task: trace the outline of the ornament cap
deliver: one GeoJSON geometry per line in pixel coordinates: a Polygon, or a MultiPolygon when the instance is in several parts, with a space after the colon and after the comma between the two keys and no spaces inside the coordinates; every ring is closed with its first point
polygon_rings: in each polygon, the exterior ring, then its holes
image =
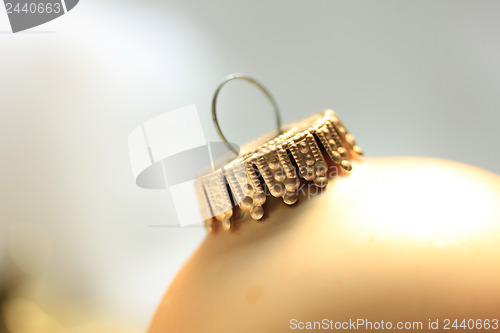
{"type": "Polygon", "coordinates": [[[328,183],[328,179],[337,176],[328,174],[329,164],[338,165],[348,174],[352,169],[351,160],[359,158],[364,153],[356,143],[353,135],[349,133],[334,111],[326,110],[321,113],[284,127],[284,132],[276,137],[267,135],[243,146],[237,157],[216,170],[201,176],[195,182],[196,190],[203,216],[211,226],[210,231],[215,231],[217,223],[211,222],[219,222],[225,230],[230,230],[233,207],[238,207],[241,211],[248,212],[254,220],[261,220],[264,215],[263,206],[268,196],[281,197],[286,205],[294,205],[298,199],[298,192],[302,179],[313,184],[319,188],[324,188],[328,183]]]}

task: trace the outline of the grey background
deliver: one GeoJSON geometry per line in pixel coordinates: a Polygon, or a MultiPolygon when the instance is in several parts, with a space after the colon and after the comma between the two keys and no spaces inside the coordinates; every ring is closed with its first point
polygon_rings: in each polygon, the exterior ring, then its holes
{"type": "MultiPolygon", "coordinates": [[[[281,107],[285,124],[330,107],[335,109],[369,156],[419,155],[452,159],[500,173],[499,141],[500,101],[500,2],[496,1],[162,1],[109,1],[85,0],[66,15],[44,25],[39,30],[11,35],[6,15],[0,14],[0,121],[0,220],[5,222],[0,233],[9,236],[9,230],[20,224],[41,227],[51,240],[51,258],[42,271],[48,285],[43,303],[49,309],[52,299],[91,305],[145,328],[168,283],[205,235],[204,229],[159,227],[177,222],[168,192],[139,189],[134,185],[128,161],[127,136],[137,125],[163,112],[194,103],[198,107],[209,142],[218,139],[209,117],[212,93],[226,74],[243,71],[259,79],[272,91],[281,107]]],[[[260,92],[246,82],[233,82],[222,91],[219,105],[222,128],[232,142],[243,143],[274,128],[271,108],[260,92]]]]}
{"type": "Polygon", "coordinates": [[[6,10],[8,2],[13,5],[8,15],[13,32],[17,32],[34,27],[47,22],[65,14],[60,0],[46,0],[42,1],[38,0],[34,1],[28,0],[4,0],[6,10]],[[58,4],[58,14],[54,10],[50,13],[45,12],[45,8],[47,4],[58,4]],[[38,5],[43,3],[43,10],[38,12],[38,5]],[[37,7],[35,10],[31,10],[30,5],[33,7],[37,7]],[[27,6],[25,11],[23,12],[23,6],[27,6]],[[16,8],[19,4],[19,11],[16,11],[16,8]]]}

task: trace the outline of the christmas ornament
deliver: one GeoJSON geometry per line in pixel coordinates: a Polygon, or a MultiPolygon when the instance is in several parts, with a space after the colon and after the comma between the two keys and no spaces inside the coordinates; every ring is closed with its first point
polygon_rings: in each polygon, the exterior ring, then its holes
{"type": "MultiPolygon", "coordinates": [[[[320,114],[309,117],[303,120],[285,127],[283,131],[279,124],[277,132],[283,132],[276,137],[268,135],[243,146],[237,157],[219,169],[202,176],[196,180],[197,193],[202,215],[205,219],[205,226],[210,232],[217,228],[219,222],[224,230],[228,231],[235,220],[234,208],[242,210],[243,214],[237,214],[240,218],[247,213],[255,220],[261,220],[264,215],[264,206],[268,196],[281,198],[285,204],[292,205],[297,203],[299,188],[305,181],[320,188],[327,187],[328,179],[339,175],[339,168],[343,170],[342,175],[348,174],[352,169],[351,160],[359,158],[363,153],[362,149],[357,145],[354,136],[350,134],[333,110],[326,110],[320,114]]],[[[281,123],[277,105],[269,92],[256,80],[243,74],[232,74],[218,88],[214,97],[212,113],[217,131],[223,142],[228,143],[219,126],[216,114],[216,104],[218,93],[224,84],[235,79],[243,79],[251,82],[261,89],[270,100],[275,109],[278,124],[281,123]]],[[[228,148],[234,152],[239,153],[229,143],[228,148]]]]}

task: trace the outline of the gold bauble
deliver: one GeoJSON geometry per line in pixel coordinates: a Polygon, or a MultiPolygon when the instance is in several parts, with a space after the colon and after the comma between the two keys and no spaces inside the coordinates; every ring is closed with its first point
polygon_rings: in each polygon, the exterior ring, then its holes
{"type": "Polygon", "coordinates": [[[151,333],[213,332],[219,333],[292,332],[291,321],[312,322],[325,320],[346,321],[361,318],[374,321],[421,321],[426,332],[428,321],[440,320],[440,331],[445,319],[491,319],[500,317],[500,177],[477,168],[449,161],[421,158],[368,158],[361,162],[355,162],[351,175],[332,179],[322,194],[309,198],[302,193],[293,207],[277,199],[267,200],[265,217],[259,223],[248,217],[236,222],[229,233],[220,228],[207,236],[203,243],[181,270],[161,302],[150,328],[151,333]]]}

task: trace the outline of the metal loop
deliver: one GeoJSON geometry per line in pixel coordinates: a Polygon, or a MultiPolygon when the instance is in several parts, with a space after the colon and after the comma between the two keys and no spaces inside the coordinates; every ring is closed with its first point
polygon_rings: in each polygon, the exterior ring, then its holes
{"type": "Polygon", "coordinates": [[[212,102],[212,117],[214,125],[216,129],[217,133],[224,144],[233,152],[238,156],[238,151],[230,144],[222,132],[218,120],[216,110],[217,99],[220,91],[225,84],[232,80],[239,79],[245,80],[255,85],[258,89],[262,91],[269,100],[274,108],[276,120],[277,125],[278,135],[282,134],[281,125],[281,118],[280,111],[277,104],[275,100],[267,89],[259,82],[253,78],[245,74],[239,73],[234,73],[227,76],[215,91],[212,102]]]}

